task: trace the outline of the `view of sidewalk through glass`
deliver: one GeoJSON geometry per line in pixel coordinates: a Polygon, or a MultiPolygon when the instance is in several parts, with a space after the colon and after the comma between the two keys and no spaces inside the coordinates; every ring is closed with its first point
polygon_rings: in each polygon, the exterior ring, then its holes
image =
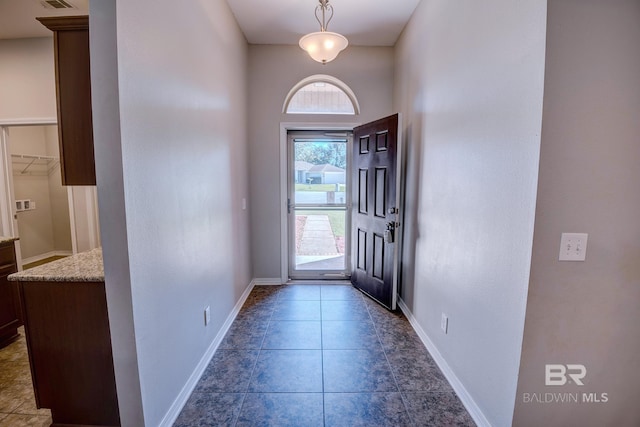
{"type": "Polygon", "coordinates": [[[335,142],[331,140],[312,139],[314,140],[294,140],[294,186],[293,199],[295,215],[295,270],[340,271],[345,269],[345,245],[347,196],[346,189],[346,141],[335,142]]]}

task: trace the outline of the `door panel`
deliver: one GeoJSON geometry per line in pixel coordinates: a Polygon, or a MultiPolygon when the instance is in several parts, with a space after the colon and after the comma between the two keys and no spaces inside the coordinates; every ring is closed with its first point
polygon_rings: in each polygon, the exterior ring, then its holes
{"type": "Polygon", "coordinates": [[[368,213],[368,169],[359,169],[358,186],[358,209],[359,213],[366,214],[368,213]]]}
{"type": "Polygon", "coordinates": [[[396,308],[397,279],[397,242],[396,238],[398,222],[397,215],[399,206],[397,185],[399,184],[398,175],[398,114],[354,128],[353,169],[357,174],[354,178],[353,204],[352,217],[354,248],[353,258],[356,260],[351,277],[353,285],[383,305],[392,310],[396,308]]]}
{"type": "Polygon", "coordinates": [[[374,215],[377,217],[382,218],[386,218],[387,192],[386,194],[387,172],[387,168],[377,167],[375,170],[375,188],[374,195],[375,193],[374,206],[375,204],[374,215]]]}

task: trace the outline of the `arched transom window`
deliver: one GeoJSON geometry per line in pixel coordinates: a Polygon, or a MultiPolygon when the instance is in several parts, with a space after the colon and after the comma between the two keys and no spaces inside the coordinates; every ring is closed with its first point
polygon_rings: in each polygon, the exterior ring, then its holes
{"type": "Polygon", "coordinates": [[[283,108],[283,113],[294,114],[335,114],[354,115],[359,114],[359,106],[354,93],[345,83],[334,77],[327,75],[313,75],[302,80],[295,85],[289,92],[285,100],[283,108]]]}

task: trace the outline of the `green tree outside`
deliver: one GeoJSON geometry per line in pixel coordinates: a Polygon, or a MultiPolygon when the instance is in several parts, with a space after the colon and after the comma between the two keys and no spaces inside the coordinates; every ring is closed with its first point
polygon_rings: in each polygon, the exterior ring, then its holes
{"type": "Polygon", "coordinates": [[[295,147],[295,161],[304,161],[315,165],[328,164],[341,168],[346,169],[347,165],[346,156],[346,143],[318,142],[296,142],[295,147]]]}

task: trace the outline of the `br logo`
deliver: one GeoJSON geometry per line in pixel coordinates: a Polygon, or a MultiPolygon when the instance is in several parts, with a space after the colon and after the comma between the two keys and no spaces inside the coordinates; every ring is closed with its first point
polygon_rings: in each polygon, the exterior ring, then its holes
{"type": "Polygon", "coordinates": [[[586,375],[587,370],[585,366],[580,364],[569,364],[565,365],[561,364],[545,364],[545,386],[560,386],[564,385],[568,382],[567,376],[571,379],[573,383],[580,386],[584,385],[582,380],[586,375]]]}

